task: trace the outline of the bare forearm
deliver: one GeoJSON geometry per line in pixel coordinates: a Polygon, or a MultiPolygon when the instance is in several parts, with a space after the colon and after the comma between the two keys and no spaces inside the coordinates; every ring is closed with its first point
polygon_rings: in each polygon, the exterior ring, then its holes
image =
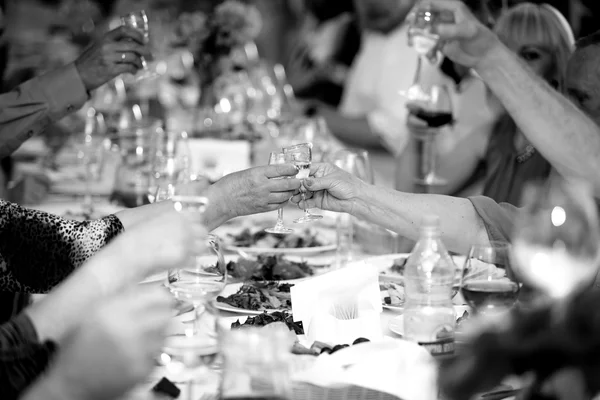
{"type": "Polygon", "coordinates": [[[600,168],[600,128],[571,102],[552,88],[521,62],[503,45],[499,44],[476,69],[479,74],[504,105],[528,139],[536,148],[562,175],[582,178],[594,184],[596,189],[600,191],[600,176],[597,172],[600,168]]]}
{"type": "Polygon", "coordinates": [[[474,243],[485,243],[490,242],[483,224],[469,200],[465,199],[439,195],[424,195],[404,193],[369,185],[365,190],[361,190],[361,197],[356,201],[352,211],[353,215],[385,227],[413,240],[418,238],[422,217],[427,214],[434,214],[440,216],[443,241],[450,250],[465,254],[474,243]]]}

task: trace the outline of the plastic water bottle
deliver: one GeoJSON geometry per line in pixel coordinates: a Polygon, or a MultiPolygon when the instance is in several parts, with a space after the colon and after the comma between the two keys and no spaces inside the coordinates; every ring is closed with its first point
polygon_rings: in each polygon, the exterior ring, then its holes
{"type": "Polygon", "coordinates": [[[407,262],[404,275],[405,287],[404,328],[406,338],[417,342],[426,348],[434,355],[445,355],[454,353],[454,340],[455,314],[452,302],[452,289],[455,272],[455,266],[440,238],[439,218],[435,216],[426,216],[423,221],[420,236],[407,262]]]}

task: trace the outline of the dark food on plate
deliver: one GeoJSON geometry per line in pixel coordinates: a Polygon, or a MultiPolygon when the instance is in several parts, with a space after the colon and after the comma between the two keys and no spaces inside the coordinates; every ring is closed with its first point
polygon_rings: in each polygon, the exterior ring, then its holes
{"type": "Polygon", "coordinates": [[[227,270],[232,277],[247,280],[255,280],[259,281],[266,280],[270,281],[300,279],[314,274],[313,269],[305,262],[295,262],[287,260],[282,256],[278,255],[259,255],[256,260],[241,258],[236,261],[232,261],[227,264],[227,270]]]}
{"type": "Polygon", "coordinates": [[[291,299],[290,288],[295,285],[275,282],[256,282],[249,284],[245,284],[234,294],[227,297],[217,296],[217,302],[225,303],[234,307],[249,310],[291,310],[291,299]]]}
{"type": "Polygon", "coordinates": [[[236,235],[229,235],[233,241],[232,245],[239,247],[277,248],[303,248],[318,247],[326,245],[321,240],[317,239],[317,234],[308,229],[299,233],[295,233],[287,235],[277,235],[266,232],[262,229],[254,232],[250,229],[246,229],[236,235]]]}
{"type": "Polygon", "coordinates": [[[293,317],[290,313],[277,311],[270,313],[264,313],[254,317],[248,317],[244,323],[240,323],[239,320],[230,325],[232,329],[238,329],[246,327],[260,327],[268,325],[272,323],[279,322],[285,323],[289,329],[299,336],[304,334],[302,322],[294,322],[293,317]]]}
{"type": "MultiPolygon", "coordinates": [[[[348,344],[331,346],[323,342],[315,341],[309,349],[303,346],[299,343],[295,344],[292,350],[293,354],[319,355],[325,353],[331,354],[336,352],[342,349],[349,347],[348,344]]],[[[352,345],[355,345],[366,342],[371,342],[365,338],[359,338],[354,341],[352,345]]]]}
{"type": "Polygon", "coordinates": [[[405,299],[404,288],[400,284],[389,282],[380,282],[380,290],[383,292],[387,292],[387,295],[383,299],[384,304],[389,306],[400,307],[404,305],[405,299]]]}

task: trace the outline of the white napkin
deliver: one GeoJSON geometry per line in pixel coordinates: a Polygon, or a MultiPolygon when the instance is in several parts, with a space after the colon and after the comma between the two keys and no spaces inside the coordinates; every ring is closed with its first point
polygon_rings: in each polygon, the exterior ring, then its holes
{"type": "Polygon", "coordinates": [[[295,374],[292,378],[295,382],[301,382],[331,389],[354,385],[390,394],[404,400],[437,400],[437,367],[435,361],[429,352],[415,343],[403,340],[388,340],[375,343],[365,343],[347,348],[330,355],[322,354],[310,369],[295,374]]]}
{"type": "Polygon", "coordinates": [[[382,336],[380,321],[380,314],[382,310],[377,268],[369,265],[364,262],[356,262],[350,264],[345,268],[324,274],[303,282],[298,283],[291,288],[293,315],[295,321],[302,321],[306,337],[310,342],[317,341],[333,344],[349,344],[359,337],[367,338],[373,341],[380,340],[382,336]],[[352,313],[352,319],[341,319],[340,314],[340,309],[344,309],[346,305],[351,305],[352,313]]]}

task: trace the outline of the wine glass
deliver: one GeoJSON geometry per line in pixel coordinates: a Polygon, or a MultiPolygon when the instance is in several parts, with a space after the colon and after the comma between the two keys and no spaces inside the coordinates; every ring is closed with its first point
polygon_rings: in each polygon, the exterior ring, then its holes
{"type": "Polygon", "coordinates": [[[91,187],[92,183],[99,180],[101,175],[104,157],[104,140],[106,136],[107,128],[102,114],[97,113],[95,109],[90,107],[87,112],[85,126],[83,134],[75,136],[74,142],[77,158],[84,168],[85,174],[85,189],[84,198],[82,206],[84,213],[90,214],[94,211],[93,198],[91,187]]]}
{"type": "MultiPolygon", "coordinates": [[[[294,230],[290,228],[284,227],[283,214],[283,206],[278,209],[278,216],[276,224],[274,227],[265,229],[266,232],[274,234],[291,234],[294,230]]],[[[269,165],[285,164],[285,157],[284,153],[278,152],[271,152],[269,159],[269,165]]],[[[283,178],[272,178],[275,179],[285,179],[283,178]]]]}
{"type": "Polygon", "coordinates": [[[197,400],[193,396],[193,385],[203,377],[206,384],[219,378],[213,374],[209,374],[217,359],[220,351],[220,343],[221,331],[219,313],[212,303],[207,302],[204,307],[204,311],[196,322],[199,329],[188,327],[181,333],[167,336],[163,345],[159,360],[160,364],[164,366],[170,378],[177,382],[188,382],[187,396],[188,400],[197,400]]]}
{"type": "Polygon", "coordinates": [[[479,314],[490,314],[502,312],[512,307],[516,302],[519,294],[520,286],[515,280],[512,271],[510,261],[510,246],[505,243],[491,241],[489,244],[472,246],[463,269],[460,290],[466,302],[479,314]]]}
{"type": "Polygon", "coordinates": [[[406,106],[410,114],[427,123],[429,128],[423,136],[415,135],[417,141],[418,163],[417,177],[415,178],[415,182],[428,188],[445,185],[447,181],[437,175],[436,170],[437,155],[436,142],[437,137],[443,127],[454,123],[452,102],[449,90],[446,85],[433,85],[426,87],[419,85],[418,93],[409,93],[407,105],[406,106]]]}
{"type": "Polygon", "coordinates": [[[553,299],[563,299],[590,286],[597,275],[599,254],[599,234],[596,209],[591,193],[587,187],[579,183],[557,179],[547,183],[529,183],[524,190],[524,208],[517,218],[513,238],[513,256],[515,267],[515,272],[523,282],[553,299]]]}
{"type": "Polygon", "coordinates": [[[425,3],[416,8],[409,18],[410,22],[408,32],[408,37],[409,45],[415,49],[421,60],[424,56],[433,64],[437,63],[440,58],[439,53],[440,39],[439,35],[435,33],[437,24],[438,25],[442,22],[452,22],[453,15],[433,8],[430,4],[425,3]]]}
{"type": "MultiPolygon", "coordinates": [[[[309,177],[312,158],[312,143],[304,143],[284,148],[283,150],[286,162],[294,164],[298,170],[296,178],[303,181],[305,179],[309,177]]],[[[322,219],[322,215],[311,214],[306,207],[306,203],[305,190],[301,190],[302,198],[305,206],[304,211],[304,216],[293,221],[296,223],[304,223],[322,219]]]]}
{"type": "Polygon", "coordinates": [[[163,131],[163,135],[159,135],[156,153],[152,165],[152,172],[149,177],[148,188],[148,198],[151,203],[168,199],[173,195],[172,189],[175,185],[185,183],[190,181],[190,151],[188,143],[188,137],[186,131],[163,131]],[[160,190],[161,194],[157,195],[160,190]]]}
{"type": "MultiPolygon", "coordinates": [[[[127,26],[137,30],[143,34],[145,43],[149,43],[149,21],[146,13],[143,9],[139,11],[130,13],[126,15],[121,17],[121,23],[123,26],[127,26]]],[[[141,56],[141,60],[143,68],[143,72],[138,73],[135,78],[138,80],[153,78],[157,76],[156,72],[149,69],[146,59],[141,56]]]]}

